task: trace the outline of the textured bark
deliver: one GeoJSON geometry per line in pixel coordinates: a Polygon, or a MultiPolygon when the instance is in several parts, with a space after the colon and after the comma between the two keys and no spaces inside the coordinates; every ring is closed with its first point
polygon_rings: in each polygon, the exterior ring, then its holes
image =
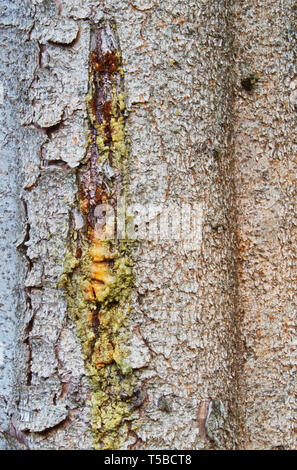
{"type": "Polygon", "coordinates": [[[121,448],[207,449],[296,448],[296,414],[294,373],[296,368],[295,286],[296,194],[296,11],[293,0],[220,1],[118,0],[1,1],[1,67],[4,96],[1,111],[1,245],[4,255],[0,260],[1,279],[0,290],[1,448],[88,449],[93,447],[89,413],[92,394],[80,341],[63,290],[58,287],[71,237],[72,219],[80,221],[77,210],[77,176],[83,167],[88,145],[88,122],[86,98],[89,85],[90,23],[115,24],[122,55],[126,98],[126,141],[130,150],[129,181],[129,204],[154,205],[155,213],[135,215],[135,221],[152,235],[164,208],[202,206],[202,240],[195,245],[154,235],[137,241],[132,251],[135,285],[132,289],[128,333],[134,391],[132,413],[116,426],[121,448]]]}
{"type": "Polygon", "coordinates": [[[240,426],[239,445],[245,448],[277,448],[296,449],[296,382],[294,378],[296,371],[296,217],[296,6],[292,2],[254,1],[255,15],[246,8],[234,8],[234,22],[238,31],[234,49],[241,52],[236,59],[236,70],[243,75],[254,73],[259,79],[258,85],[251,95],[241,92],[235,95],[234,105],[235,127],[234,131],[235,175],[238,216],[238,234],[239,254],[238,277],[239,318],[242,346],[243,364],[239,379],[240,426]]]}

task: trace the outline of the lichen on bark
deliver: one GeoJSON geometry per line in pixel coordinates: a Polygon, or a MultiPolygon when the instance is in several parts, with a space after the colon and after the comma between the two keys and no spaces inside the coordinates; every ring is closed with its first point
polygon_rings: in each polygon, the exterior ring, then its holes
{"type": "Polygon", "coordinates": [[[125,139],[124,116],[123,73],[121,66],[121,58],[115,25],[109,21],[97,25],[92,25],[89,80],[89,91],[86,99],[89,119],[89,135],[85,161],[78,170],[78,192],[76,213],[80,219],[79,229],[73,223],[69,247],[60,284],[66,288],[69,310],[77,326],[77,332],[81,341],[86,362],[86,369],[92,385],[91,410],[91,420],[94,438],[94,447],[98,449],[119,448],[129,427],[124,424],[129,418],[134,390],[132,371],[127,362],[127,325],[130,308],[129,297],[133,280],[129,241],[125,237],[125,230],[119,231],[117,212],[125,206],[118,203],[126,200],[127,164],[128,157],[125,139]]]}

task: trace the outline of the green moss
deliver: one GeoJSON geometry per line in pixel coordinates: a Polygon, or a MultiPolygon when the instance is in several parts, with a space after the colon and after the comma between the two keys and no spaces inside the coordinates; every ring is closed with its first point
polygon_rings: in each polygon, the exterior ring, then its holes
{"type": "Polygon", "coordinates": [[[66,289],[69,313],[77,325],[77,333],[80,338],[86,363],[87,374],[90,380],[92,390],[91,407],[91,419],[95,448],[121,448],[120,429],[131,413],[129,401],[133,393],[134,385],[131,369],[126,361],[127,355],[126,345],[128,340],[128,333],[125,325],[130,312],[129,299],[130,293],[133,282],[132,266],[129,257],[129,248],[123,244],[124,248],[118,250],[116,257],[112,256],[114,264],[112,271],[114,275],[114,281],[107,295],[100,302],[85,299],[85,292],[89,277],[89,269],[91,261],[88,248],[85,244],[81,259],[78,261],[73,254],[75,245],[72,240],[72,247],[66,255],[65,260],[64,272],[60,278],[60,286],[66,289]],[[92,321],[96,314],[99,319],[98,331],[95,335],[92,321]]]}

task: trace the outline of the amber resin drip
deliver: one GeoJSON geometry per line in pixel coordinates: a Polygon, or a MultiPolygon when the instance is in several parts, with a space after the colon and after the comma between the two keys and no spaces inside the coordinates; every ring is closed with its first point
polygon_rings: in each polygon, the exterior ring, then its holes
{"type": "Polygon", "coordinates": [[[123,76],[119,46],[115,31],[115,25],[108,23],[92,27],[89,78],[89,89],[87,97],[87,104],[89,124],[89,136],[85,162],[78,171],[78,208],[84,220],[84,227],[77,229],[73,228],[70,242],[71,246],[66,258],[65,267],[61,282],[66,287],[69,309],[77,325],[77,330],[83,346],[87,370],[92,384],[91,417],[95,449],[119,448],[128,432],[129,417],[134,389],[132,381],[131,369],[127,366],[127,324],[129,312],[129,296],[132,283],[132,269],[129,257],[129,244],[122,233],[119,241],[117,223],[120,200],[121,212],[126,196],[127,172],[127,151],[125,142],[123,76]]]}

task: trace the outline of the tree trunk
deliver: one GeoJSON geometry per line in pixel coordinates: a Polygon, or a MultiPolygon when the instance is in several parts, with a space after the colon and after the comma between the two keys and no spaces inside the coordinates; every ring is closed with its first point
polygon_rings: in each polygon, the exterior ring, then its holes
{"type": "Polygon", "coordinates": [[[116,0],[17,0],[1,2],[1,81],[0,85],[1,141],[1,247],[0,322],[1,449],[63,449],[294,449],[296,445],[296,328],[295,324],[296,160],[296,134],[297,80],[295,60],[296,9],[293,0],[257,0],[250,2],[219,0],[116,0]],[[111,209],[113,234],[111,240],[106,212],[111,209]]]}

